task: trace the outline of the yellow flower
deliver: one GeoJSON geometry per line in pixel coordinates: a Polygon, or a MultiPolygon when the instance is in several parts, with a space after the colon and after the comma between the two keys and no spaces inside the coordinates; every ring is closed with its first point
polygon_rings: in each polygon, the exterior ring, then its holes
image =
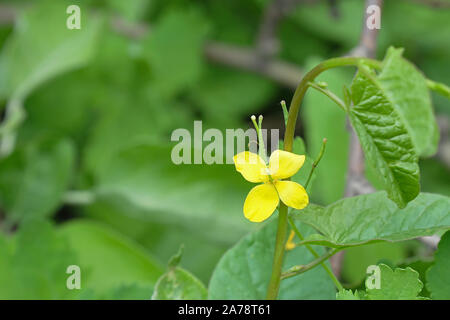
{"type": "Polygon", "coordinates": [[[238,154],[233,157],[236,169],[247,180],[254,183],[263,183],[251,189],[245,201],[243,210],[246,218],[253,222],[262,222],[271,216],[279,204],[279,199],[288,206],[297,209],[302,209],[308,205],[309,200],[306,191],[300,184],[290,181],[282,181],[292,176],[301,168],[305,160],[305,155],[298,155],[285,151],[275,150],[270,157],[268,167],[260,155],[246,151],[238,154]]]}

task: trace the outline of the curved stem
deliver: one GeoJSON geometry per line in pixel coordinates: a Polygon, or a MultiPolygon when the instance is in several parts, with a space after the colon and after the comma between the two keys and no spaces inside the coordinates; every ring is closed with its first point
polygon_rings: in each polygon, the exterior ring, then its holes
{"type": "Polygon", "coordinates": [[[315,83],[313,82],[309,82],[308,85],[313,88],[326,95],[327,96],[339,106],[343,111],[347,112],[348,110],[348,108],[344,102],[337,96],[332,92],[331,91],[321,87],[315,83]]]}
{"type": "Polygon", "coordinates": [[[286,239],[287,229],[287,224],[288,212],[287,207],[284,203],[280,203],[278,222],[278,228],[276,238],[275,251],[273,264],[272,268],[272,272],[267,293],[267,300],[273,300],[277,298],[280,284],[282,267],[284,255],[285,250],[284,249],[286,239]]]}
{"type": "Polygon", "coordinates": [[[372,59],[352,57],[342,57],[340,58],[335,58],[324,61],[311,70],[305,75],[295,91],[289,110],[289,115],[285,133],[284,144],[284,149],[287,151],[292,151],[293,142],[296,122],[301,103],[308,87],[310,82],[313,82],[316,77],[322,72],[335,67],[346,66],[357,66],[362,63],[366,64],[374,68],[380,68],[381,62],[372,59]]]}
{"type": "MultiPolygon", "coordinates": [[[[372,59],[351,57],[342,57],[327,60],[321,63],[307,73],[301,81],[296,90],[290,105],[288,119],[285,131],[284,146],[284,150],[291,152],[292,150],[295,131],[295,125],[302,100],[309,86],[308,83],[313,81],[318,75],[324,71],[335,67],[344,66],[357,66],[362,63],[378,69],[380,68],[381,62],[372,59]]],[[[287,230],[287,207],[280,203],[278,227],[275,247],[274,260],[267,295],[267,299],[277,299],[281,274],[281,270],[283,262],[286,236],[287,230]]]]}

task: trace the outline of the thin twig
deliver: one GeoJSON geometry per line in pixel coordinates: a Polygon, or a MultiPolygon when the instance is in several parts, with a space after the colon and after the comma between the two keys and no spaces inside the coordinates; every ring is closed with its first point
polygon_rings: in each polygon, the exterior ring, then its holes
{"type": "Polygon", "coordinates": [[[309,85],[311,87],[327,96],[339,106],[343,111],[347,112],[347,107],[345,103],[336,95],[331,91],[323,87],[322,87],[314,82],[310,82],[309,85]]]}
{"type": "Polygon", "coordinates": [[[314,162],[313,161],[312,167],[310,171],[306,182],[304,187],[307,188],[309,184],[312,177],[313,173],[317,167],[324,154],[327,141],[326,137],[325,139],[324,137],[322,143],[318,156],[314,162]]]}
{"type": "MultiPolygon", "coordinates": [[[[324,260],[320,263],[322,267],[332,280],[339,291],[341,291],[343,288],[341,284],[334,274],[332,270],[326,265],[325,260],[324,260]]],[[[304,237],[296,226],[294,221],[293,221],[292,217],[288,216],[288,221],[292,229],[297,237],[302,241],[305,239],[304,237]]],[[[318,253],[308,244],[305,244],[305,246],[310,253],[317,259],[320,257],[318,253]]]]}
{"type": "Polygon", "coordinates": [[[325,261],[327,260],[341,250],[342,249],[333,249],[309,263],[305,265],[300,265],[292,267],[288,270],[287,271],[282,273],[281,275],[281,279],[283,280],[300,274],[310,270],[321,264],[325,261]]]}

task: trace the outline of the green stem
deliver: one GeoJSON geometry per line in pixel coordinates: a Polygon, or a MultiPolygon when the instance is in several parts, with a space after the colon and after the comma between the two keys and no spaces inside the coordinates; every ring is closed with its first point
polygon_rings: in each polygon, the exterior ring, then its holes
{"type": "Polygon", "coordinates": [[[305,187],[306,190],[308,186],[312,177],[312,175],[314,171],[318,165],[324,154],[327,141],[326,137],[325,139],[324,137],[320,151],[318,156],[313,163],[308,177],[304,187],[305,187]]]}
{"type": "Polygon", "coordinates": [[[429,89],[434,91],[447,98],[450,99],[450,87],[442,83],[437,82],[427,79],[426,82],[429,89]]]}
{"type": "Polygon", "coordinates": [[[289,115],[285,133],[284,144],[284,149],[289,152],[292,151],[296,122],[301,103],[308,87],[310,82],[313,82],[316,77],[323,72],[329,69],[342,66],[357,66],[363,63],[377,69],[381,67],[381,62],[371,59],[352,57],[341,57],[327,60],[319,64],[307,73],[302,80],[295,91],[289,110],[289,115]]]}
{"type": "Polygon", "coordinates": [[[258,144],[259,146],[258,153],[261,158],[266,162],[267,162],[267,155],[266,151],[263,137],[262,132],[262,123],[263,117],[261,114],[258,118],[258,123],[256,122],[256,118],[253,114],[251,118],[257,133],[258,144]]]}
{"type": "MultiPolygon", "coordinates": [[[[289,110],[288,120],[285,131],[284,146],[284,150],[291,152],[292,150],[295,131],[295,126],[300,106],[310,82],[313,82],[318,75],[324,71],[335,67],[346,66],[357,66],[362,63],[378,69],[381,65],[381,62],[372,59],[349,57],[342,57],[327,60],[321,63],[307,73],[301,81],[294,94],[289,110]]],[[[287,207],[281,203],[279,210],[278,227],[275,246],[274,260],[267,295],[267,299],[276,299],[278,295],[279,286],[285,248],[285,244],[287,229],[287,207]]]]}
{"type": "Polygon", "coordinates": [[[258,130],[257,130],[259,146],[259,154],[262,159],[267,163],[267,154],[263,137],[262,128],[262,123],[263,117],[261,114],[258,118],[258,130]]]}
{"type": "Polygon", "coordinates": [[[332,92],[331,91],[320,86],[313,82],[309,82],[308,85],[313,88],[326,95],[327,96],[339,106],[343,111],[348,112],[348,108],[344,102],[337,96],[332,92]]]}
{"type": "Polygon", "coordinates": [[[267,300],[274,300],[277,298],[280,284],[282,267],[285,248],[284,249],[286,239],[287,229],[287,224],[288,212],[286,204],[280,203],[279,211],[278,224],[278,228],[276,238],[275,251],[272,269],[272,272],[268,288],[267,295],[267,300]]]}
{"type": "Polygon", "coordinates": [[[283,112],[283,113],[285,125],[286,126],[287,124],[289,113],[287,109],[287,108],[285,100],[283,100],[280,102],[283,112]]]}
{"type": "MultiPolygon", "coordinates": [[[[323,263],[320,263],[323,268],[329,276],[339,291],[343,290],[343,287],[332,271],[325,263],[326,262],[321,262],[323,263]]],[[[291,227],[294,232],[299,239],[303,241],[304,239],[303,235],[300,232],[291,217],[288,217],[288,220],[291,227]]],[[[305,243],[305,246],[316,259],[320,257],[318,253],[309,245],[305,243]]]]}
{"type": "MultiPolygon", "coordinates": [[[[281,277],[282,279],[286,279],[300,274],[310,270],[321,264],[342,249],[334,249],[321,256],[320,256],[316,259],[308,264],[304,265],[295,266],[291,268],[287,271],[283,273],[282,273],[281,277]]],[[[341,287],[339,290],[343,289],[341,285],[341,287]]]]}

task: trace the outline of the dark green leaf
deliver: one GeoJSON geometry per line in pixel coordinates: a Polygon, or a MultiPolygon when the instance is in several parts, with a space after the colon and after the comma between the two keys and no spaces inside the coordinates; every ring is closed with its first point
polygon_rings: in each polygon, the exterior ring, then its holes
{"type": "Polygon", "coordinates": [[[46,145],[35,144],[23,150],[20,150],[5,159],[0,160],[0,204],[12,221],[23,219],[27,217],[44,217],[53,214],[60,204],[64,193],[68,187],[73,169],[74,165],[74,146],[69,142],[64,140],[57,143],[46,145]]]}
{"type": "Polygon", "coordinates": [[[360,70],[354,80],[351,87],[353,106],[349,113],[349,117],[364,150],[366,157],[371,165],[376,170],[389,198],[395,202],[400,207],[405,207],[407,203],[415,198],[418,194],[420,189],[419,182],[419,173],[418,158],[416,154],[409,134],[402,119],[393,105],[386,96],[375,77],[367,71],[360,70]]]}
{"type": "Polygon", "coordinates": [[[294,211],[294,218],[312,226],[322,234],[309,236],[305,242],[335,247],[352,246],[381,241],[402,241],[422,236],[429,236],[437,232],[450,229],[450,216],[447,211],[450,206],[450,198],[439,195],[422,193],[404,209],[400,209],[386,198],[385,191],[376,193],[343,199],[324,208],[316,205],[311,205],[300,211],[294,211]]]}
{"type": "Polygon", "coordinates": [[[252,74],[234,70],[229,70],[225,68],[212,67],[205,74],[192,91],[193,102],[200,107],[205,120],[219,126],[228,125],[227,128],[231,128],[230,124],[239,123],[244,116],[245,118],[261,109],[274,94],[274,85],[267,80],[252,74]]]}
{"type": "Polygon", "coordinates": [[[411,138],[417,154],[421,156],[429,156],[433,154],[437,151],[439,136],[439,130],[434,115],[429,92],[427,87],[426,80],[422,73],[412,64],[408,61],[402,58],[403,49],[396,49],[392,47],[388,50],[384,60],[382,70],[377,78],[381,90],[395,109],[411,138]]]}

